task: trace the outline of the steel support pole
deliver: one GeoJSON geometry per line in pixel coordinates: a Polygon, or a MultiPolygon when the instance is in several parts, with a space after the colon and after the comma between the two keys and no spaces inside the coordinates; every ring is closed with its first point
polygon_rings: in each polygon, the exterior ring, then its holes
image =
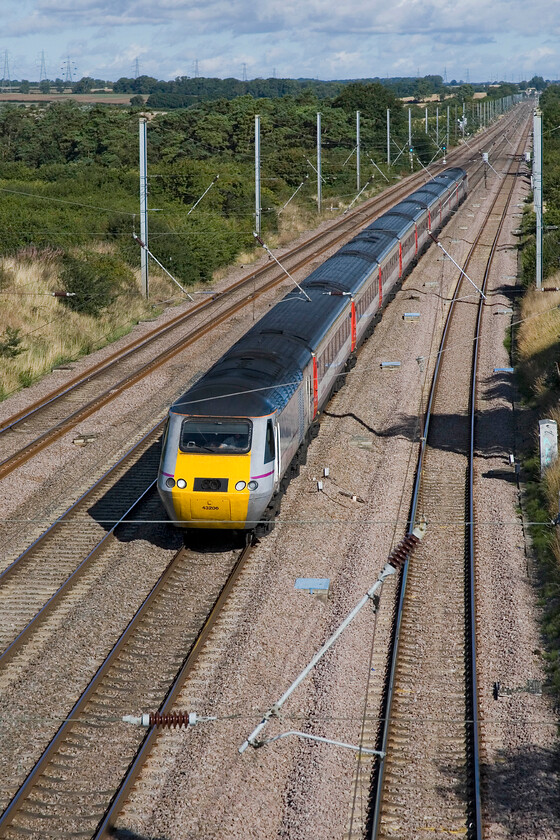
{"type": "Polygon", "coordinates": [[[360,190],[360,125],[360,113],[358,110],[356,113],[356,166],[357,178],[356,176],[357,192],[361,191],[360,190]]]}
{"type": "Polygon", "coordinates": [[[387,164],[390,168],[391,164],[390,140],[390,109],[387,109],[387,164]]]}
{"type": "Polygon", "coordinates": [[[147,122],[145,118],[139,119],[139,153],[140,175],[140,238],[145,247],[141,248],[141,283],[143,295],[148,299],[149,293],[148,262],[148,210],[147,187],[147,122]]]}
{"type": "Polygon", "coordinates": [[[321,213],[322,193],[322,185],[321,162],[321,114],[317,112],[317,198],[318,212],[321,213]]]}
{"type": "Polygon", "coordinates": [[[534,113],[533,122],[533,183],[534,205],[536,220],[536,288],[541,290],[543,276],[542,253],[543,239],[543,222],[542,215],[543,211],[542,198],[542,115],[539,107],[537,107],[534,113]]]}
{"type": "Polygon", "coordinates": [[[410,168],[413,172],[413,162],[412,139],[412,125],[411,110],[409,107],[408,112],[408,142],[409,154],[410,168]]]}
{"type": "Polygon", "coordinates": [[[260,236],[261,230],[261,189],[260,166],[260,116],[255,114],[255,230],[260,236]]]}

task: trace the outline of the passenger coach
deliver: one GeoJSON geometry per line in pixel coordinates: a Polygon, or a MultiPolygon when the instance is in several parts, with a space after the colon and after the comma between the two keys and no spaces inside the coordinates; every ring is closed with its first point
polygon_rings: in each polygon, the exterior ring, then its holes
{"type": "Polygon", "coordinates": [[[428,232],[440,229],[467,194],[467,175],[461,168],[447,169],[367,227],[307,277],[302,286],[310,302],[296,289],[289,293],[241,338],[207,373],[170,407],[157,486],[170,519],[181,528],[237,529],[264,532],[277,511],[282,489],[316,429],[317,418],[337,385],[348,361],[388,297],[430,242],[428,232]]]}

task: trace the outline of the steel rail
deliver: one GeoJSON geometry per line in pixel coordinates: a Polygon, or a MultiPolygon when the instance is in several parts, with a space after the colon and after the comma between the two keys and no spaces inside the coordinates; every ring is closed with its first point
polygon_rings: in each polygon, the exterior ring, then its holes
{"type": "MultiPolygon", "coordinates": [[[[471,666],[470,686],[473,721],[473,759],[475,822],[476,834],[472,835],[472,840],[482,840],[482,826],[480,792],[480,768],[478,744],[478,722],[475,637],[474,566],[474,542],[470,541],[469,576],[471,591],[469,602],[469,630],[471,666]]],[[[431,416],[438,385],[440,367],[456,303],[463,280],[461,274],[456,286],[444,327],[433,374],[429,397],[424,420],[409,518],[409,525],[407,533],[411,533],[415,525],[425,456],[431,416]]],[[[406,592],[409,563],[408,559],[403,566],[390,657],[389,673],[386,690],[384,718],[379,746],[382,753],[386,753],[389,734],[390,711],[393,697],[399,649],[404,600],[406,592]]],[[[377,773],[373,811],[371,816],[369,837],[373,840],[378,838],[382,811],[385,759],[381,759],[377,766],[377,773]]],[[[471,248],[463,265],[463,272],[467,270],[484,229],[484,225],[471,248]]],[[[469,469],[470,522],[472,523],[473,472],[471,463],[469,469]]],[[[492,257],[503,225],[503,219],[493,242],[492,257]]],[[[486,216],[485,226],[499,198],[499,192],[486,216]]],[[[474,353],[472,363],[471,394],[475,384],[474,353]]],[[[512,181],[503,215],[505,216],[514,186],[512,181]]],[[[524,147],[528,132],[526,128],[518,148],[524,147]]],[[[474,417],[471,412],[471,434],[474,435],[474,417]]],[[[490,268],[488,264],[484,280],[485,286],[490,268]]],[[[479,312],[482,312],[482,298],[479,302],[479,312]]],[[[513,159],[508,175],[513,170],[513,159]]],[[[475,444],[471,442],[471,453],[475,444]]],[[[478,339],[473,343],[478,346],[478,339]]],[[[472,395],[470,401],[474,405],[472,395]]]]}
{"type": "MultiPolygon", "coordinates": [[[[157,356],[137,371],[109,388],[0,463],[0,479],[28,461],[38,452],[53,442],[141,379],[260,296],[285,280],[283,272],[277,273],[271,266],[265,266],[253,271],[210,300],[197,305],[151,333],[130,343],[123,351],[118,351],[105,360],[90,368],[81,375],[20,412],[9,418],[0,429],[0,435],[15,428],[19,424],[103,373],[169,332],[183,325],[196,315],[209,310],[210,320],[157,356]],[[257,277],[264,276],[272,272],[273,277],[256,290],[252,289],[250,294],[218,316],[212,316],[217,300],[220,305],[225,298],[254,283],[257,277]]],[[[393,205],[397,197],[406,196],[427,178],[423,170],[369,200],[345,218],[338,219],[327,231],[316,234],[282,257],[292,272],[300,269],[348,236],[369,223],[372,217],[362,218],[367,213],[378,214],[393,205]],[[326,240],[319,250],[292,264],[291,260],[314,244],[326,240]],[[334,237],[332,235],[340,226],[345,228],[334,237]]],[[[465,147],[457,147],[448,157],[465,157],[465,147]]],[[[492,133],[488,133],[476,141],[487,141],[492,133]]],[[[501,141],[503,136],[492,128],[501,141]]]]}
{"type": "Polygon", "coordinates": [[[145,615],[154,596],[158,592],[169,576],[174,566],[184,549],[181,549],[170,562],[133,617],[103,663],[98,669],[96,673],[44,751],[41,757],[29,774],[25,781],[0,817],[0,832],[10,825],[24,801],[29,795],[37,780],[59,748],[68,732],[91,698],[103,678],[106,674],[120,652],[125,646],[131,634],[145,615]]]}
{"type": "Polygon", "coordinates": [[[135,512],[145,500],[149,493],[155,489],[157,484],[157,479],[154,479],[122,516],[117,520],[95,546],[79,564],[74,571],[52,595],[49,599],[0,655],[0,670],[12,658],[29,639],[32,633],[36,631],[41,621],[43,621],[77,582],[105,547],[107,542],[114,537],[119,526],[123,524],[126,518],[135,512]]]}
{"type": "MultiPolygon", "coordinates": [[[[34,455],[53,443],[85,419],[112,401],[124,391],[133,385],[229,319],[256,299],[285,280],[285,275],[273,272],[273,277],[241,300],[230,305],[218,315],[214,315],[202,325],[194,328],[188,335],[184,336],[119,382],[115,383],[47,430],[0,462],[0,480],[31,459],[34,455]]],[[[49,406],[54,402],[72,393],[78,388],[104,373],[111,367],[121,362],[146,345],[160,338],[172,329],[181,326],[195,314],[192,310],[165,328],[145,342],[112,359],[110,363],[88,372],[71,387],[57,393],[25,414],[9,421],[2,431],[9,431],[29,417],[49,406]]],[[[366,220],[349,230],[342,231],[335,237],[330,236],[323,249],[332,248],[370,220],[366,220]]],[[[321,255],[322,251],[309,254],[295,264],[290,266],[292,271],[298,270],[321,255]]],[[[258,271],[269,274],[271,269],[266,267],[258,271]]],[[[243,284],[250,284],[246,278],[243,284]]],[[[224,294],[218,299],[222,302],[224,294]]]]}
{"type": "MultiPolygon", "coordinates": [[[[87,686],[78,699],[7,807],[0,817],[0,834],[9,828],[17,814],[24,806],[38,780],[53,759],[101,685],[109,670],[126,649],[132,637],[149,613],[152,604],[165,587],[177,564],[184,556],[187,549],[181,548],[166,567],[87,686]]],[[[186,678],[192,669],[251,552],[251,546],[246,546],[241,552],[196,639],[168,688],[159,710],[163,714],[170,709],[186,678]]],[[[119,787],[108,804],[103,824],[107,824],[120,806],[123,798],[129,791],[146,755],[153,743],[156,732],[148,730],[119,787]]],[[[95,836],[102,836],[98,827],[95,836]]]]}
{"type": "MultiPolygon", "coordinates": [[[[182,681],[193,663],[192,656],[197,656],[210,629],[208,623],[203,633],[195,644],[192,653],[185,661],[175,681],[168,691],[167,698],[160,708],[161,713],[165,713],[171,707],[180,688],[182,681]]],[[[27,780],[0,819],[0,829],[11,822],[15,814],[21,805],[25,787],[31,788],[46,764],[46,750],[42,758],[29,775],[27,780]]],[[[102,837],[105,830],[111,826],[112,820],[111,814],[115,814],[129,791],[133,781],[128,782],[129,776],[127,776],[121,787],[120,792],[115,795],[111,809],[98,829],[95,837],[102,837]]],[[[239,575],[244,562],[247,548],[239,558],[232,576],[224,588],[219,600],[225,599],[235,580],[239,575]]],[[[125,644],[133,625],[137,620],[154,593],[155,587],[152,591],[113,649],[112,654],[121,643],[125,644]]],[[[153,741],[154,732],[152,729],[147,735],[143,745],[132,765],[131,770],[141,761],[141,755],[146,748],[148,752],[153,741]]],[[[52,743],[60,744],[66,733],[66,728],[73,722],[67,719],[60,728],[52,743]]],[[[75,717],[87,701],[82,696],[72,709],[69,718],[75,717]]],[[[95,686],[101,678],[101,671],[108,663],[104,663],[98,671],[89,686],[95,686]]],[[[160,580],[166,576],[174,561],[170,565],[160,580]]],[[[211,615],[213,616],[218,608],[218,601],[215,608],[211,615]]]]}
{"type": "MultiPolygon", "coordinates": [[[[481,334],[483,313],[485,308],[484,301],[481,297],[478,302],[476,326],[476,338],[473,349],[470,402],[469,455],[468,464],[468,545],[469,557],[468,580],[469,608],[468,618],[470,646],[469,664],[471,669],[470,679],[471,695],[469,699],[472,719],[472,728],[474,744],[473,753],[475,796],[475,820],[477,840],[482,840],[483,836],[480,783],[480,755],[478,739],[479,727],[478,698],[478,679],[476,657],[476,582],[475,575],[476,569],[474,503],[474,470],[476,431],[477,381],[479,350],[479,338],[481,334]]],[[[487,262],[482,284],[483,291],[487,289],[489,275],[514,189],[513,180],[487,262]]]]}
{"type": "MultiPolygon", "coordinates": [[[[181,667],[175,679],[169,688],[165,699],[157,711],[162,715],[170,713],[187,678],[194,667],[203,648],[246,563],[253,545],[248,545],[242,551],[225,585],[196,641],[181,667]]],[[[148,758],[157,738],[157,727],[153,726],[147,730],[146,735],[118,789],[115,793],[104,817],[99,823],[92,840],[107,840],[114,837],[115,822],[148,758]]]]}
{"type": "MultiPolygon", "coordinates": [[[[3,587],[33,559],[39,549],[62,528],[66,528],[94,494],[105,486],[112,487],[115,480],[115,474],[130,460],[143,457],[146,451],[146,444],[154,445],[164,425],[164,421],[160,421],[132,447],[84,493],[22,553],[0,574],[0,596],[3,587]]],[[[62,584],[57,588],[43,605],[19,632],[13,640],[0,654],[0,669],[4,666],[28,640],[30,636],[90,567],[92,563],[106,546],[107,541],[114,537],[117,529],[146,499],[151,490],[155,487],[157,481],[149,478],[140,493],[124,512],[119,513],[108,531],[95,543],[62,584]]]]}

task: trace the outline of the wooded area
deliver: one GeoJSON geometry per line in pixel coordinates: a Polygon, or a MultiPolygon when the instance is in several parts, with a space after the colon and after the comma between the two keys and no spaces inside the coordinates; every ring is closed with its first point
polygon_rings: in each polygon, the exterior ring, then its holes
{"type": "MultiPolygon", "coordinates": [[[[215,270],[233,261],[238,254],[254,247],[254,118],[261,115],[261,196],[263,233],[276,232],[281,211],[297,192],[293,202],[304,214],[317,213],[316,136],[317,112],[322,114],[322,195],[325,212],[339,212],[357,196],[356,156],[356,110],[360,111],[361,164],[360,181],[370,193],[411,168],[408,147],[408,106],[412,109],[412,139],[414,168],[444,154],[446,109],[451,113],[450,144],[457,138],[457,114],[464,100],[459,98],[429,104],[429,125],[426,133],[424,106],[404,105],[389,86],[379,83],[320,83],[322,93],[337,91],[333,97],[320,99],[310,84],[287,80],[298,92],[263,99],[247,94],[230,98],[208,99],[191,108],[148,114],[148,160],[151,251],[184,284],[210,280],[215,270]],[[387,108],[390,112],[392,167],[387,167],[387,108]],[[211,184],[203,200],[189,213],[211,184]],[[436,130],[436,110],[441,109],[436,130]]],[[[83,106],[70,101],[23,108],[13,105],[0,106],[0,257],[30,246],[76,260],[94,261],[92,255],[103,242],[125,266],[138,266],[139,250],[132,237],[138,223],[138,123],[141,110],[108,105],[83,106]]],[[[184,86],[215,80],[223,91],[226,80],[188,79],[184,86]]],[[[261,80],[269,86],[276,81],[278,94],[285,80],[261,80]]],[[[146,89],[144,76],[134,81],[136,89],[146,89]]],[[[496,89],[492,96],[505,95],[505,89],[496,89]]]]}

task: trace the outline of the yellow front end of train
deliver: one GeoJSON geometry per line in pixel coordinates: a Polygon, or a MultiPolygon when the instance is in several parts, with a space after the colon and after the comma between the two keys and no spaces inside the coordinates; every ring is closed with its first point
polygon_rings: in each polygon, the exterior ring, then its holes
{"type": "Polygon", "coordinates": [[[172,504],[175,522],[190,528],[244,528],[247,519],[250,493],[248,486],[250,480],[251,460],[251,453],[234,455],[191,454],[178,452],[174,479],[176,484],[171,491],[172,504]]]}
{"type": "Polygon", "coordinates": [[[251,479],[253,432],[253,423],[247,418],[199,417],[179,415],[171,411],[163,445],[158,484],[158,490],[171,520],[180,528],[246,529],[250,512],[251,496],[259,483],[251,479]]]}

